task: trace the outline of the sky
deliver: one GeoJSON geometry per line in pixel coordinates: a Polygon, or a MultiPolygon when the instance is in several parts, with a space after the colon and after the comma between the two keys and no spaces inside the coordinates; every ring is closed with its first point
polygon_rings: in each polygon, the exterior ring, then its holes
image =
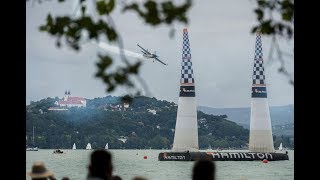
{"type": "MultiPolygon", "coordinates": [[[[201,1],[193,1],[193,5],[188,14],[190,24],[175,23],[172,27],[176,30],[174,38],[169,37],[170,27],[163,25],[155,27],[145,24],[134,12],[121,13],[121,4],[117,4],[115,11],[111,15],[122,38],[126,52],[132,53],[127,56],[130,62],[136,62],[140,49],[135,45],[138,43],[152,52],[156,51],[161,60],[169,64],[167,66],[142,58],[143,65],[140,69],[140,75],[147,84],[150,92],[148,96],[177,103],[179,94],[182,46],[182,28],[188,28],[189,39],[192,57],[194,75],[195,79],[196,99],[198,105],[218,108],[239,107],[250,107],[251,90],[255,40],[255,34],[251,34],[251,28],[257,24],[253,10],[256,6],[252,0],[203,0],[201,1]]],[[[112,56],[115,60],[113,67],[122,64],[118,54],[113,48],[117,45],[104,41],[105,45],[111,47],[104,50],[96,44],[90,43],[84,44],[80,52],[76,52],[65,46],[58,49],[55,45],[55,38],[38,30],[40,25],[45,23],[45,19],[49,11],[53,16],[60,15],[71,15],[75,6],[75,1],[68,1],[62,4],[55,1],[44,1],[40,4],[28,2],[26,8],[26,104],[49,97],[57,97],[62,98],[66,90],[70,90],[72,96],[78,96],[90,99],[109,95],[120,96],[132,91],[122,87],[111,93],[106,93],[106,87],[100,79],[95,78],[97,58],[97,53],[104,53],[112,56]]],[[[279,106],[294,103],[294,87],[288,83],[288,77],[278,73],[279,62],[274,60],[271,62],[268,57],[271,45],[271,37],[262,36],[262,43],[265,65],[265,71],[269,106],[279,106]]],[[[280,48],[293,54],[294,41],[280,40],[280,48]]],[[[287,57],[286,61],[288,70],[293,73],[293,57],[287,57]]],[[[137,84],[138,88],[142,86],[137,84]]]]}

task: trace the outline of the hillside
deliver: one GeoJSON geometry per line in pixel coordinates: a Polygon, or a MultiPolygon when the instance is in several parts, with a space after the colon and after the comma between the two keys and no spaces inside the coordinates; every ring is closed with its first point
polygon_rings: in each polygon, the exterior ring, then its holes
{"type": "MultiPolygon", "coordinates": [[[[89,141],[93,148],[100,148],[109,142],[109,148],[116,149],[120,148],[133,149],[137,148],[141,149],[148,148],[159,149],[172,147],[177,109],[177,105],[172,102],[158,100],[154,98],[142,97],[136,97],[130,104],[129,108],[123,107],[119,97],[106,96],[102,98],[87,99],[87,107],[77,108],[70,108],[66,111],[48,111],[48,108],[54,105],[56,98],[49,98],[34,102],[26,106],[26,126],[27,144],[31,144],[32,131],[32,127],[35,126],[35,144],[40,148],[71,148],[73,143],[76,143],[77,147],[83,149],[89,141]]],[[[212,148],[229,148],[227,147],[241,148],[245,146],[248,142],[249,131],[231,121],[225,119],[226,115],[208,115],[198,110],[199,140],[199,144],[200,148],[207,148],[210,144],[212,148]]]]}
{"type": "MultiPolygon", "coordinates": [[[[273,129],[274,134],[280,136],[282,135],[293,136],[294,124],[294,106],[292,105],[288,105],[284,106],[271,106],[270,108],[270,112],[273,129]]],[[[250,108],[214,108],[203,106],[198,106],[198,110],[203,111],[204,113],[216,115],[227,115],[227,119],[231,121],[235,122],[240,125],[247,129],[249,129],[250,125],[250,108]]]]}

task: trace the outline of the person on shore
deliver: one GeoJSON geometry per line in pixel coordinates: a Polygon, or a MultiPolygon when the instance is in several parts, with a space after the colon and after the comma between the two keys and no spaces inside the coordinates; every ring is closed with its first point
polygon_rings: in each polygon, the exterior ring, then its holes
{"type": "Polygon", "coordinates": [[[30,172],[26,172],[28,173],[26,174],[30,176],[32,180],[56,180],[52,171],[48,170],[45,166],[44,162],[40,161],[37,161],[33,164],[32,169],[30,172]]]}
{"type": "Polygon", "coordinates": [[[119,176],[117,175],[113,175],[115,176],[112,176],[112,180],[121,180],[123,179],[119,176]]]}
{"type": "Polygon", "coordinates": [[[142,176],[136,176],[132,179],[135,180],[146,180],[148,179],[142,176]]]}
{"type": "Polygon", "coordinates": [[[113,179],[112,172],[113,171],[112,158],[111,154],[107,151],[103,149],[99,149],[92,152],[90,158],[90,164],[88,168],[89,172],[88,173],[87,180],[111,180],[113,179]]]}
{"type": "Polygon", "coordinates": [[[215,170],[216,172],[215,163],[213,161],[207,160],[199,160],[194,164],[192,176],[192,180],[215,180],[215,170]]]}

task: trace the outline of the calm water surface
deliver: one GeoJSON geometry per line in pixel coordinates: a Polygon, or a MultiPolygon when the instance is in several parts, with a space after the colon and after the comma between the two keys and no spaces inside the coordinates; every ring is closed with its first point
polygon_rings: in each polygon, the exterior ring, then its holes
{"type": "MultiPolygon", "coordinates": [[[[114,172],[113,174],[118,175],[124,180],[131,180],[135,176],[143,176],[151,180],[170,180],[191,179],[192,169],[194,162],[158,161],[158,154],[164,150],[110,150],[113,156],[114,172]],[[143,159],[144,155],[148,157],[147,159],[143,159]]],[[[270,161],[267,163],[263,163],[260,161],[216,161],[217,173],[216,175],[218,180],[294,180],[294,151],[289,151],[289,161],[270,161]]],[[[31,169],[33,162],[40,160],[45,162],[47,168],[53,171],[58,180],[65,176],[69,177],[71,179],[85,179],[87,174],[87,167],[89,163],[89,157],[92,150],[63,150],[65,154],[53,154],[53,150],[44,150],[40,149],[39,151],[26,151],[26,171],[32,170],[31,169]]],[[[30,179],[28,176],[26,179],[30,179]]]]}

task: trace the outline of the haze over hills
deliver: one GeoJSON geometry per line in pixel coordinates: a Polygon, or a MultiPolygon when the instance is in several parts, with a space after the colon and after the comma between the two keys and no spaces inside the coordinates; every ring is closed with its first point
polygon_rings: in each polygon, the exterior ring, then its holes
{"type": "MultiPolygon", "coordinates": [[[[86,107],[59,107],[58,98],[47,98],[36,102],[32,102],[26,106],[26,134],[27,144],[31,144],[33,126],[36,129],[35,142],[39,148],[71,148],[73,143],[77,143],[77,147],[84,147],[89,141],[93,148],[100,148],[109,142],[109,148],[116,149],[133,149],[137,148],[141,149],[152,148],[152,149],[171,148],[173,141],[177,112],[177,106],[175,103],[142,96],[134,98],[132,102],[127,106],[122,102],[120,97],[107,96],[102,98],[87,99],[86,107]]],[[[225,115],[219,116],[209,115],[199,111],[197,115],[198,121],[199,148],[213,147],[227,148],[231,147],[238,148],[244,148],[248,142],[249,131],[238,125],[234,122],[224,119],[225,115]]]]}
{"type": "MultiPolygon", "coordinates": [[[[73,143],[77,143],[77,147],[84,147],[89,141],[93,148],[97,148],[104,147],[106,143],[109,143],[109,148],[116,149],[133,149],[137,148],[141,149],[150,148],[156,149],[171,148],[175,129],[177,110],[177,104],[163,100],[143,96],[137,97],[127,106],[122,102],[120,97],[108,96],[102,98],[86,99],[86,107],[59,107],[60,98],[47,98],[36,102],[32,102],[26,106],[26,142],[29,146],[32,140],[33,128],[35,126],[35,144],[40,148],[71,148],[73,143]]],[[[233,108],[233,114],[228,112],[227,110],[218,112],[214,115],[207,114],[198,110],[197,116],[198,122],[199,147],[205,149],[210,146],[213,148],[246,148],[249,138],[249,130],[244,128],[235,122],[229,121],[234,119],[232,115],[236,116],[237,108],[233,108]]],[[[293,137],[290,129],[294,126],[284,125],[289,129],[287,135],[284,135],[283,125],[279,125],[274,131],[274,144],[276,148],[281,142],[286,147],[293,147],[293,137]],[[276,134],[280,132],[283,134],[276,134]]],[[[249,112],[245,107],[244,110],[238,109],[238,115],[244,115],[249,112]]],[[[274,112],[280,113],[285,110],[276,109],[274,112]]],[[[207,106],[206,110],[211,110],[207,106]]]]}
{"type": "MultiPolygon", "coordinates": [[[[273,131],[273,134],[280,135],[288,135],[293,136],[294,118],[294,105],[290,104],[291,105],[279,106],[271,106],[270,109],[271,118],[273,131]]],[[[234,122],[242,126],[247,129],[249,129],[250,125],[250,107],[242,108],[215,108],[204,106],[198,106],[198,110],[199,110],[205,113],[215,115],[227,115],[226,119],[234,122]]]]}

